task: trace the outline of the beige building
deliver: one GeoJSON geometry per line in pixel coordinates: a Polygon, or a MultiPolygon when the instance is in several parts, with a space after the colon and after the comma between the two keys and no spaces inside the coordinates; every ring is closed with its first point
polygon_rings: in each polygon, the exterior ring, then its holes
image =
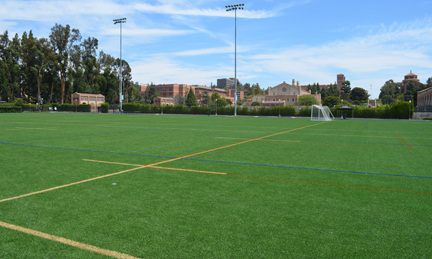
{"type": "Polygon", "coordinates": [[[432,87],[430,87],[418,92],[417,93],[417,107],[432,106],[432,87]]]}
{"type": "Polygon", "coordinates": [[[105,98],[103,95],[99,94],[95,94],[79,93],[75,92],[75,93],[71,95],[71,104],[75,105],[84,104],[90,104],[91,106],[91,110],[95,110],[99,107],[101,107],[101,104],[105,102],[105,98]]]}
{"type": "Polygon", "coordinates": [[[300,106],[298,102],[298,98],[303,95],[309,95],[313,96],[317,100],[320,105],[321,103],[321,94],[311,94],[311,91],[304,90],[302,86],[300,86],[299,82],[295,83],[294,78],[291,85],[285,82],[276,86],[268,88],[268,95],[257,95],[252,97],[252,102],[259,102],[262,106],[266,106],[270,107],[277,106],[280,104],[287,105],[300,106]]]}
{"type": "MultiPolygon", "coordinates": [[[[222,97],[234,103],[235,93],[235,89],[230,89],[226,90],[222,89],[199,85],[175,84],[163,84],[159,85],[154,86],[156,92],[162,97],[172,98],[178,94],[182,95],[182,96],[186,97],[191,88],[197,99],[197,101],[201,101],[199,97],[206,93],[210,96],[215,92],[216,92],[222,97]]],[[[146,90],[148,86],[140,85],[140,94],[144,95],[146,90]]],[[[244,99],[244,91],[238,91],[238,99],[244,99]]]]}

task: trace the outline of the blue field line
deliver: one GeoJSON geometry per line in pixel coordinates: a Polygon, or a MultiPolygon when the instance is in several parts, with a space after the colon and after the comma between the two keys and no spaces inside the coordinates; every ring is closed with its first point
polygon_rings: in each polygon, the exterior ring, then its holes
{"type": "MultiPolygon", "coordinates": [[[[246,165],[267,167],[282,168],[292,169],[307,170],[320,171],[335,172],[350,173],[357,174],[374,175],[387,176],[402,177],[417,178],[432,179],[432,177],[424,176],[403,175],[393,174],[374,173],[368,172],[361,172],[341,170],[327,169],[300,167],[289,166],[273,165],[259,164],[239,162],[224,161],[212,160],[199,159],[187,158],[181,158],[181,160],[185,160],[205,162],[222,163],[231,164],[246,165]]],[[[73,151],[87,152],[100,153],[113,154],[134,156],[138,156],[160,158],[173,159],[178,157],[159,156],[142,154],[125,153],[106,151],[101,151],[78,149],[66,148],[56,147],[42,146],[25,144],[2,142],[0,144],[21,146],[53,149],[73,151]]]]}
{"type": "Polygon", "coordinates": [[[88,152],[99,153],[116,154],[120,155],[139,156],[148,157],[161,158],[172,159],[177,157],[160,156],[152,155],[140,154],[126,153],[107,151],[88,150],[82,149],[76,149],[68,148],[56,147],[42,146],[25,144],[15,143],[4,142],[0,142],[0,144],[11,145],[21,146],[30,147],[46,148],[51,149],[65,150],[72,151],[88,152]]]}
{"type": "Polygon", "coordinates": [[[224,163],[231,164],[246,165],[259,166],[266,167],[285,168],[292,169],[309,170],[320,171],[335,172],[350,173],[359,174],[372,175],[389,176],[404,177],[417,178],[421,178],[432,179],[432,177],[424,176],[401,175],[395,174],[372,173],[368,172],[345,171],[345,170],[324,169],[314,168],[299,167],[289,166],[271,165],[259,164],[250,163],[236,162],[226,161],[208,160],[202,159],[184,158],[180,158],[183,160],[199,161],[204,162],[224,163]]]}

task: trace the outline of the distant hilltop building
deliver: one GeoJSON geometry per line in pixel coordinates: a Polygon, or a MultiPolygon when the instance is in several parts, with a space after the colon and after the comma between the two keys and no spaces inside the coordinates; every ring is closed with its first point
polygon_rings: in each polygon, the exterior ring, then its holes
{"type": "Polygon", "coordinates": [[[230,87],[235,85],[235,78],[224,78],[222,79],[217,79],[217,88],[224,89],[225,87],[230,88],[230,87]]]}
{"type": "MultiPolygon", "coordinates": [[[[262,106],[271,107],[282,105],[287,105],[300,106],[298,98],[303,95],[310,95],[314,97],[320,105],[322,102],[320,93],[312,94],[310,89],[308,91],[308,85],[300,85],[299,81],[296,82],[294,78],[291,85],[284,81],[283,83],[273,87],[268,87],[268,95],[259,95],[253,96],[251,102],[259,102],[262,106]]],[[[343,84],[346,80],[344,74],[338,74],[336,83],[340,91],[343,86],[343,84]]],[[[330,85],[319,85],[320,89],[325,88],[326,90],[330,88],[330,85]]]]}
{"type": "Polygon", "coordinates": [[[421,80],[418,79],[418,75],[414,74],[411,70],[410,73],[404,76],[404,80],[402,81],[401,92],[404,93],[406,92],[406,88],[409,82],[412,81],[413,81],[414,84],[416,89],[421,87],[425,85],[419,81],[421,80]]]}
{"type": "MultiPolygon", "coordinates": [[[[198,85],[176,84],[162,84],[158,85],[155,85],[155,90],[162,98],[172,98],[178,94],[182,95],[182,96],[186,97],[191,88],[198,100],[199,100],[199,96],[207,92],[210,97],[215,91],[222,97],[234,103],[235,90],[233,89],[224,90],[224,89],[213,88],[206,86],[198,85]]],[[[144,95],[146,90],[148,86],[140,85],[139,89],[141,95],[144,95]]],[[[244,92],[240,90],[238,99],[244,99],[244,92]]],[[[156,101],[155,103],[159,105],[156,101]]]]}
{"type": "MultiPolygon", "coordinates": [[[[341,90],[343,86],[343,84],[346,80],[344,74],[338,74],[336,83],[339,90],[341,90]]],[[[321,85],[320,83],[320,89],[325,88],[327,91],[330,87],[330,85],[321,85]]],[[[301,86],[303,90],[307,91],[308,85],[303,85],[301,86]]]]}
{"type": "Polygon", "coordinates": [[[252,102],[259,102],[262,106],[271,107],[282,105],[288,105],[299,106],[298,98],[303,95],[309,95],[313,96],[317,100],[320,105],[321,103],[321,94],[311,94],[311,90],[304,90],[302,85],[301,87],[298,80],[296,85],[294,78],[291,85],[285,82],[273,87],[268,87],[268,95],[257,95],[252,97],[252,102]]]}

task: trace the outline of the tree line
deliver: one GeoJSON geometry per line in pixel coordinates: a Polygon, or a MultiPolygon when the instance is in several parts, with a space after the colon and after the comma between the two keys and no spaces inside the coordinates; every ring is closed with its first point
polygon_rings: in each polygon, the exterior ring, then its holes
{"type": "Polygon", "coordinates": [[[383,104],[390,104],[395,103],[399,101],[407,101],[412,100],[416,108],[417,104],[417,92],[418,92],[432,86],[432,77],[429,77],[427,81],[426,80],[426,85],[420,85],[416,86],[416,84],[412,81],[408,82],[405,93],[402,93],[402,82],[395,82],[391,79],[385,82],[385,83],[380,89],[380,93],[379,97],[383,104]]]}
{"type": "MultiPolygon", "coordinates": [[[[14,102],[16,98],[21,98],[24,102],[33,103],[70,103],[71,94],[75,92],[98,94],[104,95],[108,103],[119,103],[119,85],[120,59],[98,50],[98,39],[90,37],[83,40],[79,30],[66,25],[55,24],[51,29],[50,35],[46,38],[36,38],[31,31],[23,33],[21,37],[17,34],[10,39],[7,30],[0,36],[0,101],[14,102]]],[[[125,102],[136,98],[138,90],[132,83],[131,69],[128,63],[122,60],[123,91],[125,96],[125,102]]]]}

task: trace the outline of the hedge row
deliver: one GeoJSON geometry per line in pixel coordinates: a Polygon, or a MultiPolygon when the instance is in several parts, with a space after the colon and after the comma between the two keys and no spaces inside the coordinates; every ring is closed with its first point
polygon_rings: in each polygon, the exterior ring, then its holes
{"type": "Polygon", "coordinates": [[[0,113],[17,113],[22,112],[22,110],[20,106],[16,106],[12,104],[8,104],[10,105],[0,105],[0,113]]]}
{"type": "MultiPolygon", "coordinates": [[[[400,102],[390,106],[375,108],[370,108],[354,107],[354,111],[338,111],[336,107],[329,108],[335,117],[342,116],[343,113],[346,113],[348,118],[352,118],[352,112],[354,118],[367,118],[390,119],[409,119],[409,102],[400,102]]],[[[261,107],[254,109],[250,109],[247,107],[237,107],[237,115],[262,116],[278,116],[280,111],[280,116],[291,116],[310,117],[311,113],[311,107],[304,107],[297,111],[294,106],[285,106],[269,108],[261,107]]],[[[168,105],[163,107],[163,113],[170,114],[216,114],[216,107],[188,107],[181,105],[174,106],[168,105]]],[[[123,105],[123,111],[126,113],[161,113],[162,109],[155,105],[145,105],[125,103],[123,105]]],[[[234,115],[234,107],[217,107],[217,115],[234,115]]],[[[411,119],[413,115],[413,107],[411,110],[411,119]]]]}
{"type": "Polygon", "coordinates": [[[102,103],[101,106],[101,112],[104,113],[108,113],[109,105],[108,103],[102,103]]]}
{"type": "MultiPolygon", "coordinates": [[[[165,106],[162,108],[155,105],[144,105],[136,104],[124,103],[122,107],[125,113],[155,113],[176,114],[197,114],[212,115],[216,114],[216,107],[200,107],[196,106],[190,107],[179,105],[174,106],[170,105],[165,106]]],[[[237,115],[266,116],[279,116],[279,107],[268,108],[262,107],[255,109],[251,109],[250,111],[248,107],[237,107],[237,115]]],[[[296,116],[297,114],[296,110],[294,106],[280,106],[280,116],[296,116]]],[[[234,107],[217,107],[217,115],[234,115],[234,107]]],[[[310,108],[309,110],[309,117],[310,115],[310,108]]]]}
{"type": "MultiPolygon", "coordinates": [[[[354,118],[366,118],[389,119],[409,119],[410,113],[408,104],[407,106],[393,105],[389,107],[371,108],[364,108],[356,106],[353,111],[338,111],[336,107],[329,108],[335,117],[340,116],[344,113],[347,114],[347,117],[350,118],[352,117],[352,112],[354,118]]],[[[413,109],[411,109],[411,119],[413,116],[413,109]]]]}
{"type": "Polygon", "coordinates": [[[57,111],[80,112],[90,112],[91,110],[91,105],[89,104],[74,105],[68,104],[59,104],[55,103],[40,105],[34,105],[19,103],[15,103],[17,104],[0,104],[0,112],[16,112],[22,112],[27,111],[34,112],[43,111],[47,112],[51,110],[48,108],[52,107],[54,111],[54,107],[57,107],[57,111]]]}
{"type": "Polygon", "coordinates": [[[63,104],[57,105],[59,104],[53,104],[52,107],[57,107],[57,111],[77,112],[90,112],[91,110],[91,105],[89,104],[71,105],[73,104],[63,104]]]}

